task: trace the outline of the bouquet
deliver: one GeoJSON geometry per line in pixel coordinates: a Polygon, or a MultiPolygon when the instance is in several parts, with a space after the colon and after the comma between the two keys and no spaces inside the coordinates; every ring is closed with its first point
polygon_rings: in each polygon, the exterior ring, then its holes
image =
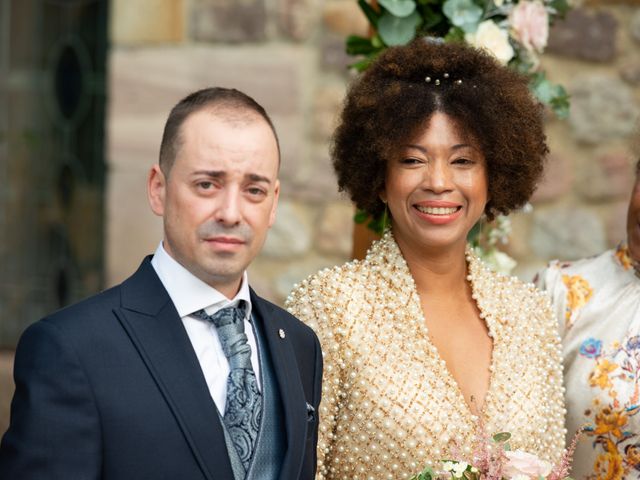
{"type": "Polygon", "coordinates": [[[568,449],[564,452],[559,463],[555,466],[530,453],[520,450],[512,451],[508,442],[511,436],[509,432],[502,432],[493,436],[491,441],[484,441],[479,449],[474,453],[474,464],[459,460],[441,460],[442,467],[439,473],[428,467],[418,474],[413,476],[410,480],[435,480],[448,478],[452,479],[473,480],[571,480],[569,476],[571,460],[575,449],[580,432],[575,437],[568,449]]]}

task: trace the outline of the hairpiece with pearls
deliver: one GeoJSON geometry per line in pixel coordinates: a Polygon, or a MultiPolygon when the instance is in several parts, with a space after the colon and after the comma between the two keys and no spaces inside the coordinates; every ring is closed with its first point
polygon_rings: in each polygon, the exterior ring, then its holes
{"type": "MultiPolygon", "coordinates": [[[[437,86],[441,85],[442,81],[438,78],[433,79],[430,75],[425,77],[425,82],[428,83],[432,83],[436,85],[437,86]]],[[[443,77],[443,80],[447,80],[451,77],[448,73],[444,73],[442,77],[443,77]]],[[[459,85],[463,84],[461,79],[458,79],[453,82],[455,85],[459,85]]]]}

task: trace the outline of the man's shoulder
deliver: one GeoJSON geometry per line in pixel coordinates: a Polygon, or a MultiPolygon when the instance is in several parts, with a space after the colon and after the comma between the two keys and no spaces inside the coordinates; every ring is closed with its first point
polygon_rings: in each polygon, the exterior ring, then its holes
{"type": "Polygon", "coordinates": [[[58,310],[44,317],[41,321],[51,322],[59,326],[73,326],[76,324],[87,326],[120,305],[120,296],[121,285],[117,285],[58,310]]]}
{"type": "Polygon", "coordinates": [[[280,323],[288,327],[290,331],[296,332],[301,335],[309,336],[311,338],[316,338],[316,334],[311,328],[285,309],[258,295],[252,290],[253,301],[259,303],[261,310],[271,317],[277,317],[280,323]]]}
{"type": "Polygon", "coordinates": [[[145,269],[147,260],[145,259],[139,269],[133,274],[121,283],[104,290],[54,312],[41,319],[47,322],[52,322],[59,326],[78,326],[91,327],[94,322],[98,322],[103,320],[105,316],[112,316],[114,309],[121,307],[123,303],[123,291],[127,289],[132,289],[131,284],[135,281],[136,277],[140,277],[141,270],[145,269]]]}

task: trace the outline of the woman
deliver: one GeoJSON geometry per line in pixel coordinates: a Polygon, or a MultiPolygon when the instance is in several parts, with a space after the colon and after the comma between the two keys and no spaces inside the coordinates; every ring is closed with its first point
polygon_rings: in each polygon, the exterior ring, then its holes
{"type": "Polygon", "coordinates": [[[539,105],[532,99],[524,78],[497,63],[490,55],[463,45],[419,40],[410,45],[388,49],[349,90],[334,140],[333,157],[340,188],[348,193],[357,206],[375,216],[387,212],[391,227],[369,251],[365,259],[320,272],[295,289],[288,300],[288,309],[315,329],[323,346],[325,364],[319,446],[319,479],[407,478],[444,458],[472,457],[483,426],[485,433],[512,432],[511,445],[556,461],[564,445],[563,407],[559,346],[555,322],[547,303],[533,287],[490,271],[466,246],[467,234],[484,213],[489,218],[522,206],[528,200],[540,176],[547,150],[539,105]]]}
{"type": "Polygon", "coordinates": [[[587,425],[587,441],[580,442],[575,455],[573,477],[577,479],[637,479],[640,474],[640,159],[636,165],[635,183],[628,208],[627,225],[627,242],[598,256],[574,262],[554,262],[538,277],[538,284],[549,291],[560,325],[563,343],[567,410],[567,425],[569,433],[587,425]]]}

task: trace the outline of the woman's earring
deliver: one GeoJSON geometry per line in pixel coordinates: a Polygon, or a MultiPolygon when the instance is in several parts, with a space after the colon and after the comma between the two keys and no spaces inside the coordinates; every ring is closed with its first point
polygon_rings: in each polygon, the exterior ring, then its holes
{"type": "Polygon", "coordinates": [[[384,209],[382,221],[382,232],[386,231],[388,226],[389,226],[389,211],[387,202],[383,200],[384,201],[382,201],[385,207],[384,209]]]}

